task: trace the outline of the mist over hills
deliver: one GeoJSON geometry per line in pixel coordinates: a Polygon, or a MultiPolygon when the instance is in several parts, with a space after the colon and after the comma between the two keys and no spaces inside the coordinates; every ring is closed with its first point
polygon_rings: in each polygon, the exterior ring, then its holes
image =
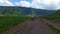
{"type": "Polygon", "coordinates": [[[50,14],[56,11],[54,10],[49,10],[39,9],[29,8],[16,6],[12,7],[14,6],[0,6],[0,14],[14,14],[21,15],[25,15],[32,14],[32,12],[36,15],[45,15],[50,14]]]}

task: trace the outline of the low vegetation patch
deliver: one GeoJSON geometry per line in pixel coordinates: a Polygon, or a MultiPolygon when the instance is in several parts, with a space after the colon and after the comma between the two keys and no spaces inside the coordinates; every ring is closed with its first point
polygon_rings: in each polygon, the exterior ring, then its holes
{"type": "Polygon", "coordinates": [[[30,18],[29,17],[23,16],[0,16],[0,34],[5,31],[12,27],[16,26],[16,25],[21,23],[26,20],[30,18]]]}
{"type": "Polygon", "coordinates": [[[47,23],[46,26],[47,24],[49,28],[50,27],[55,33],[56,31],[56,34],[60,34],[60,30],[55,27],[52,25],[47,23]]]}

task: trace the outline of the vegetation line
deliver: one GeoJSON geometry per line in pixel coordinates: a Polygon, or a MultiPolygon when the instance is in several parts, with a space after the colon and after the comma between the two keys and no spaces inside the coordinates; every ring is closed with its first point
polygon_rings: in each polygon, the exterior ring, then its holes
{"type": "Polygon", "coordinates": [[[48,27],[49,27],[55,32],[57,33],[55,34],[60,34],[60,30],[55,27],[52,25],[47,23],[48,27]]]}

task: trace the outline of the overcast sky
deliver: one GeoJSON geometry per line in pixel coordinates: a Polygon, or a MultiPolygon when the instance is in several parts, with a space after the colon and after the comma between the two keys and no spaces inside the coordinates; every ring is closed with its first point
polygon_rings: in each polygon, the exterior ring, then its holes
{"type": "Polygon", "coordinates": [[[60,9],[60,0],[0,0],[0,6],[17,6],[28,7],[40,9],[44,9],[51,10],[55,10],[60,9]]]}

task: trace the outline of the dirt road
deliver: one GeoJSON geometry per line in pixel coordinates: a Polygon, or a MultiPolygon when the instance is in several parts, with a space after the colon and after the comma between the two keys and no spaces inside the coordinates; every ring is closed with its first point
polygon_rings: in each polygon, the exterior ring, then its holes
{"type": "Polygon", "coordinates": [[[12,28],[9,30],[3,33],[4,34],[54,34],[56,33],[52,31],[49,27],[45,25],[45,23],[41,18],[40,20],[36,19],[33,21],[29,20],[24,22],[25,23],[20,24],[13,28],[12,28]]]}

